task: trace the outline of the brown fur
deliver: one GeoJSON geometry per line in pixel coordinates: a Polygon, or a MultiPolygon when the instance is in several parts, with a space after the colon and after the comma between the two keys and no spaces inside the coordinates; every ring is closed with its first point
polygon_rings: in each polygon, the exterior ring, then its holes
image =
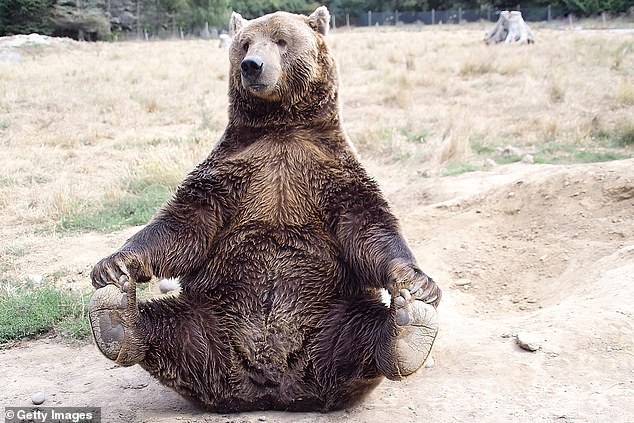
{"type": "Polygon", "coordinates": [[[436,305],[440,299],[438,287],[419,270],[378,187],[359,164],[342,127],[339,112],[336,67],[323,38],[328,22],[322,8],[309,17],[278,12],[247,22],[236,16],[231,20],[236,32],[231,49],[229,125],[213,152],[184,181],[171,201],[117,252],[96,265],[92,277],[98,287],[125,273],[143,282],[151,277],[181,277],[181,297],[139,303],[139,320],[132,325],[134,351],[120,364],[140,364],[165,385],[213,410],[224,412],[253,409],[328,410],[350,406],[372,390],[384,376],[398,378],[394,354],[396,331],[393,309],[380,303],[376,290],[386,287],[392,294],[421,278],[427,281],[429,296],[436,305]],[[239,67],[244,57],[255,52],[264,58],[267,86],[257,93],[244,87],[239,67]],[[280,37],[287,42],[283,49],[277,44],[280,37]]]}

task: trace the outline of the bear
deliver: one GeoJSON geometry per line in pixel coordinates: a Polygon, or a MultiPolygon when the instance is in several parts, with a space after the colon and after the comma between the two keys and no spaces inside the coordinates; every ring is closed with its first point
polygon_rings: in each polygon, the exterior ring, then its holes
{"type": "Polygon", "coordinates": [[[187,175],[170,200],[118,250],[97,263],[90,274],[95,290],[88,310],[94,339],[101,353],[121,366],[140,365],[161,383],[211,411],[221,413],[255,410],[322,411],[338,410],[358,403],[385,378],[400,380],[421,368],[439,331],[436,310],[442,296],[439,286],[419,268],[396,219],[376,182],[364,170],[342,124],[338,94],[338,77],[335,62],[325,40],[331,15],[323,5],[308,16],[277,12],[247,21],[234,11],[230,21],[231,30],[228,126],[206,159],[187,175]],[[136,285],[155,278],[179,277],[181,288],[180,295],[137,302],[136,285]]]}

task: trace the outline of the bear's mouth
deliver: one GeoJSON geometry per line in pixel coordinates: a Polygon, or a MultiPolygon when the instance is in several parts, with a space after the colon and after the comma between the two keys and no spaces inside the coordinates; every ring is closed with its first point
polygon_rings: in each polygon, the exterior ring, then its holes
{"type": "Polygon", "coordinates": [[[265,84],[249,84],[245,86],[246,89],[257,92],[264,91],[267,87],[267,85],[265,84]]]}

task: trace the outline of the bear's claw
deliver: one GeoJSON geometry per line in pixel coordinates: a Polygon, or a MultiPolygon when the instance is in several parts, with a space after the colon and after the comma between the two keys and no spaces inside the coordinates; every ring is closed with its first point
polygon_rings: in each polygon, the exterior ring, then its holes
{"type": "Polygon", "coordinates": [[[385,375],[391,379],[399,380],[413,373],[423,365],[430,353],[438,331],[438,322],[436,309],[431,305],[417,299],[413,299],[409,290],[401,289],[398,296],[393,300],[396,308],[395,318],[397,326],[397,338],[395,348],[396,371],[394,375],[385,375]]]}

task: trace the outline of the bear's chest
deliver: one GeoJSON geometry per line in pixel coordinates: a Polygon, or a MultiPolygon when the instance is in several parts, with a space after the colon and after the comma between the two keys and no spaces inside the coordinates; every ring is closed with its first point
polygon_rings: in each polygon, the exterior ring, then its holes
{"type": "Polygon", "coordinates": [[[239,157],[239,166],[247,169],[242,193],[238,207],[237,223],[242,224],[255,221],[282,226],[291,226],[302,225],[323,219],[323,195],[319,181],[327,177],[318,153],[312,148],[301,142],[275,142],[265,146],[259,145],[239,157]]]}

